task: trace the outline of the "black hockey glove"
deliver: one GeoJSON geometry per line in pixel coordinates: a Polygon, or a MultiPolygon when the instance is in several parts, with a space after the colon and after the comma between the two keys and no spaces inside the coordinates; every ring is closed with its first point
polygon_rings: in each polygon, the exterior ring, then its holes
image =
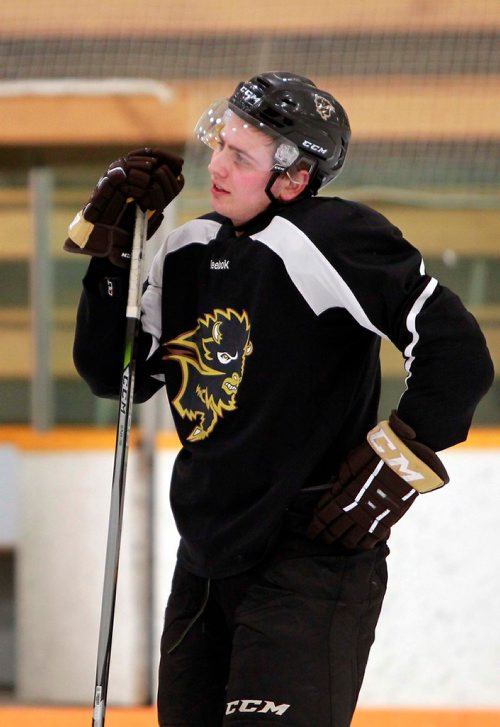
{"type": "Polygon", "coordinates": [[[183,161],[180,157],[159,149],[144,148],[136,150],[112,163],[97,184],[88,202],[69,226],[68,237],[64,245],[65,251],[100,257],[108,257],[112,263],[121,267],[128,267],[132,242],[134,222],[134,206],[128,203],[135,201],[143,211],[148,211],[148,238],[157,230],[163,218],[163,210],[184,187],[184,179],[181,173],[183,161]]]}
{"type": "Polygon", "coordinates": [[[367,436],[367,440],[349,454],[327,493],[321,498],[316,507],[307,534],[312,539],[319,537],[327,543],[339,542],[349,548],[371,549],[378,543],[389,538],[391,528],[407,511],[419,493],[427,492],[442,486],[449,481],[447,472],[437,455],[427,446],[415,441],[415,432],[392,411],[389,421],[380,422],[367,436]]]}

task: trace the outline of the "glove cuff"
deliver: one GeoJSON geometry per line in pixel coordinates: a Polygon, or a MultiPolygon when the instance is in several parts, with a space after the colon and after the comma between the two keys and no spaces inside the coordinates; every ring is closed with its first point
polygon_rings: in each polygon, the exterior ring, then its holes
{"type": "Polygon", "coordinates": [[[70,224],[68,230],[68,243],[72,243],[72,245],[65,246],[65,250],[71,252],[79,252],[74,248],[79,247],[81,252],[86,246],[94,228],[94,224],[86,220],[83,216],[83,210],[80,210],[76,215],[70,224]]]}
{"type": "Polygon", "coordinates": [[[391,470],[421,494],[441,487],[448,482],[448,477],[443,465],[435,453],[429,450],[429,452],[436,461],[439,474],[427,463],[413,452],[394,431],[388,421],[382,421],[367,434],[367,441],[370,446],[391,470]]]}

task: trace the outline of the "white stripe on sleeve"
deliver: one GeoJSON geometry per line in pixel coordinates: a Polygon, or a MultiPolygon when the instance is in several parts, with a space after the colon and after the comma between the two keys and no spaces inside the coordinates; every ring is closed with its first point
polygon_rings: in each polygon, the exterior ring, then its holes
{"type": "Polygon", "coordinates": [[[409,312],[406,321],[407,330],[412,334],[412,339],[404,351],[405,363],[405,368],[407,375],[405,382],[407,389],[407,383],[412,374],[411,368],[415,358],[413,354],[414,349],[420,339],[419,333],[417,327],[417,318],[427,300],[431,297],[439,282],[435,278],[431,278],[429,282],[415,302],[409,312]]]}
{"type": "Polygon", "coordinates": [[[388,339],[370,320],[352,291],[346,282],[328,260],[304,233],[289,221],[277,215],[267,228],[255,235],[255,239],[268,246],[281,258],[291,279],[308,304],[317,315],[332,307],[346,308],[360,325],[382,337],[388,339]]]}
{"type": "Polygon", "coordinates": [[[143,330],[151,335],[153,339],[149,357],[158,349],[161,333],[162,290],[163,280],[163,268],[166,256],[190,244],[206,244],[215,238],[222,224],[212,220],[204,219],[196,219],[188,222],[176,229],[167,237],[154,258],[148,276],[148,285],[142,297],[141,304],[141,322],[143,330]]]}

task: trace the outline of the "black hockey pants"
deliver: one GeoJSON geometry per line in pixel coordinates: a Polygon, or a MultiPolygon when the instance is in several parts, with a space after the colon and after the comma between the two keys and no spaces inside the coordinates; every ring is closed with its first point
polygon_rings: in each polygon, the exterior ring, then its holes
{"type": "Polygon", "coordinates": [[[348,727],[351,722],[386,588],[386,544],[368,552],[336,554],[311,552],[311,544],[289,537],[266,562],[240,575],[211,581],[192,575],[177,564],[167,610],[161,646],[158,699],[159,727],[250,727],[267,724],[285,727],[348,727]]]}

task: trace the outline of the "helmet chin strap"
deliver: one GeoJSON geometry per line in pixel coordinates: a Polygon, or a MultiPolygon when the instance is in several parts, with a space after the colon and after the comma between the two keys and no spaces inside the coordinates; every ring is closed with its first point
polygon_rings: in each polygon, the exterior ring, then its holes
{"type": "Polygon", "coordinates": [[[265,188],[265,192],[268,197],[272,203],[278,203],[279,201],[273,194],[271,189],[278,178],[282,172],[280,171],[272,171],[269,179],[267,184],[265,188]]]}
{"type": "Polygon", "coordinates": [[[284,171],[272,171],[264,191],[270,200],[270,205],[264,210],[260,212],[253,218],[239,225],[234,225],[233,227],[236,232],[244,232],[253,224],[262,217],[267,216],[270,210],[276,210],[281,206],[289,204],[299,199],[311,196],[315,193],[308,187],[303,190],[299,196],[289,201],[280,200],[273,195],[271,189],[277,179],[284,171]]]}
{"type": "MultiPolygon", "coordinates": [[[[267,196],[270,200],[272,204],[288,204],[285,201],[277,199],[272,193],[271,189],[278,178],[281,174],[286,173],[290,177],[288,171],[284,170],[278,171],[272,171],[269,179],[265,188],[265,192],[267,196]]],[[[294,201],[297,199],[312,196],[316,193],[307,185],[300,195],[292,200],[289,201],[294,201]]],[[[290,178],[291,180],[293,184],[299,184],[296,182],[290,178]]]]}

